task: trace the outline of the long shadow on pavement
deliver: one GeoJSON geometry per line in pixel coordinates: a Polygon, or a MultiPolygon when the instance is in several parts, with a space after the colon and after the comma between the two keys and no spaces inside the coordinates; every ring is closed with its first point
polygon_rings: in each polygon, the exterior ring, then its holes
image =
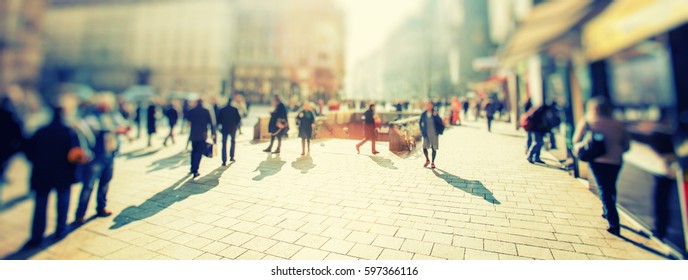
{"type": "Polygon", "coordinates": [[[390,169],[398,169],[395,165],[394,167],[394,162],[390,159],[385,158],[378,156],[367,156],[377,164],[382,167],[390,169]]]}
{"type": "Polygon", "coordinates": [[[126,153],[120,154],[119,157],[122,157],[127,159],[131,159],[144,157],[152,155],[160,151],[161,150],[160,148],[148,151],[147,150],[146,152],[147,148],[141,148],[143,149],[139,149],[126,153]]]}
{"type": "Polygon", "coordinates": [[[305,174],[316,166],[313,162],[313,161],[312,157],[308,154],[297,159],[291,163],[292,168],[296,169],[301,171],[301,174],[305,174]]]}
{"type": "Polygon", "coordinates": [[[282,166],[287,162],[282,160],[279,154],[268,154],[266,160],[262,161],[259,165],[254,172],[259,170],[260,174],[251,179],[255,181],[260,181],[266,177],[274,175],[281,171],[282,166]]]}
{"type": "Polygon", "coordinates": [[[474,180],[468,180],[464,179],[440,169],[432,169],[432,172],[438,177],[444,180],[455,188],[460,189],[472,195],[477,196],[483,197],[486,201],[496,205],[498,205],[502,203],[494,197],[492,192],[485,187],[480,181],[474,180]],[[437,171],[441,171],[441,173],[437,171]]]}
{"type": "Polygon", "coordinates": [[[148,167],[152,167],[153,168],[145,173],[148,173],[158,171],[164,169],[174,169],[181,166],[190,165],[190,151],[183,151],[179,153],[162,159],[160,159],[155,161],[151,163],[148,167]]]}
{"type": "Polygon", "coordinates": [[[130,206],[123,210],[118,216],[114,218],[114,224],[109,229],[118,229],[133,222],[149,218],[157,214],[163,210],[177,202],[181,202],[191,196],[205,193],[219,185],[219,179],[224,171],[228,170],[228,166],[222,166],[214,170],[210,173],[196,180],[188,180],[190,175],[185,176],[166,189],[150,198],[138,206],[130,206]]]}

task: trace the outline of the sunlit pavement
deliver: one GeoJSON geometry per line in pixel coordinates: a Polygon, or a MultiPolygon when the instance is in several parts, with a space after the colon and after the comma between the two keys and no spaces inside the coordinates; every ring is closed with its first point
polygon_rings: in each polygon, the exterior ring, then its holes
{"type": "MultiPolygon", "coordinates": [[[[42,259],[390,259],[398,260],[443,259],[461,260],[478,259],[512,260],[519,259],[664,259],[662,247],[627,228],[622,229],[623,239],[606,233],[606,222],[601,216],[601,203],[584,185],[557,168],[529,164],[524,157],[524,137],[506,124],[496,123],[492,134],[487,132],[481,122],[450,129],[441,137],[436,170],[425,169],[421,150],[406,156],[389,153],[386,143],[379,144],[380,155],[373,156],[367,143],[357,155],[352,140],[318,140],[313,143],[310,156],[300,157],[300,140],[286,139],[279,156],[263,153],[266,143],[251,144],[252,130],[247,125],[239,139],[235,164],[222,168],[220,157],[202,159],[200,178],[193,180],[188,176],[189,160],[180,136],[174,146],[162,147],[162,138],[158,137],[154,148],[146,148],[144,139],[126,145],[116,162],[115,175],[109,194],[109,208],[115,212],[111,217],[91,219],[64,239],[40,250],[14,254],[28,238],[32,200],[21,200],[0,213],[0,257],[42,259]]],[[[15,179],[27,169],[13,166],[15,181],[6,188],[5,193],[20,193],[27,188],[15,179]]],[[[75,184],[70,214],[74,213],[76,197],[81,187],[75,184]]],[[[53,231],[54,207],[51,203],[48,231],[53,231]]]]}

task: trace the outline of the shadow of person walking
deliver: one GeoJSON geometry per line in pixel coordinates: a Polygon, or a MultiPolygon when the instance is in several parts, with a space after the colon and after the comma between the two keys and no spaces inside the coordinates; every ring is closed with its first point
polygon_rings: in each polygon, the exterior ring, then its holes
{"type": "Polygon", "coordinates": [[[280,154],[268,154],[267,159],[261,162],[254,172],[259,170],[260,174],[251,179],[255,181],[260,181],[266,177],[274,175],[281,171],[282,166],[287,162],[281,160],[280,154]]]}
{"type": "Polygon", "coordinates": [[[297,159],[291,163],[292,168],[296,169],[301,171],[301,174],[305,174],[316,166],[317,165],[313,164],[313,160],[311,156],[310,155],[306,155],[297,159]]]}
{"type": "Polygon", "coordinates": [[[394,162],[390,159],[385,158],[378,156],[367,156],[373,161],[380,166],[389,169],[394,169],[392,170],[398,169],[394,164],[394,162]]]}
{"type": "Polygon", "coordinates": [[[157,160],[151,163],[148,167],[152,167],[152,169],[145,172],[150,173],[164,169],[173,169],[177,168],[181,166],[188,166],[190,163],[189,151],[183,151],[168,157],[157,160]]]}
{"type": "Polygon", "coordinates": [[[191,176],[187,175],[182,178],[169,187],[148,199],[140,205],[136,206],[130,206],[124,209],[118,216],[114,218],[114,224],[109,228],[113,230],[120,228],[133,222],[152,217],[175,203],[180,202],[193,195],[197,195],[205,193],[218,186],[220,178],[223,172],[227,170],[228,166],[223,166],[217,168],[210,173],[196,180],[188,180],[191,176]]]}
{"type": "Polygon", "coordinates": [[[475,196],[483,197],[486,201],[498,206],[501,202],[494,197],[492,192],[485,187],[480,181],[474,180],[468,180],[464,179],[440,169],[432,169],[432,172],[438,177],[444,180],[455,188],[461,189],[463,191],[475,196]]]}

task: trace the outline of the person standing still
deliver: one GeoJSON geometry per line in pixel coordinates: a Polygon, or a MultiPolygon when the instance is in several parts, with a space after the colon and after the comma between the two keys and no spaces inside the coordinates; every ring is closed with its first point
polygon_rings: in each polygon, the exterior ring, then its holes
{"type": "Polygon", "coordinates": [[[599,195],[603,205],[603,216],[607,219],[609,226],[607,231],[616,235],[620,235],[620,225],[618,211],[616,205],[616,185],[621,168],[623,164],[623,154],[630,149],[630,136],[623,124],[612,117],[612,113],[613,109],[608,100],[602,97],[596,97],[587,101],[586,108],[586,114],[583,120],[578,123],[572,140],[575,144],[581,142],[586,132],[590,131],[603,135],[606,153],[594,159],[589,165],[598,187],[599,195]]]}
{"type": "Polygon", "coordinates": [[[169,133],[164,140],[163,145],[167,147],[167,141],[170,139],[173,145],[175,144],[174,133],[174,129],[177,123],[179,118],[179,114],[174,102],[175,101],[173,101],[164,108],[164,113],[168,121],[168,124],[170,129],[169,133]]]}
{"type": "Polygon", "coordinates": [[[425,112],[421,115],[419,123],[420,128],[423,138],[423,152],[427,162],[422,166],[427,167],[429,164],[434,170],[435,166],[436,151],[439,149],[439,135],[443,133],[444,125],[441,118],[435,110],[432,102],[427,102],[425,112]],[[432,160],[429,159],[428,149],[432,149],[432,160]]]}
{"type": "Polygon", "coordinates": [[[52,121],[46,126],[38,130],[28,141],[23,151],[27,158],[32,164],[30,184],[35,199],[33,220],[30,240],[25,244],[24,248],[35,248],[42,244],[46,227],[48,198],[53,188],[57,191],[57,218],[55,235],[59,240],[67,234],[67,220],[71,191],[71,185],[76,182],[76,163],[70,160],[70,154],[74,149],[79,147],[76,132],[67,126],[63,121],[61,108],[54,108],[52,121]]]}
{"type": "Polygon", "coordinates": [[[222,147],[221,151],[222,159],[222,165],[226,167],[227,161],[227,142],[229,137],[231,137],[230,148],[230,162],[235,162],[235,144],[237,128],[240,126],[241,120],[241,115],[238,109],[232,105],[232,100],[230,99],[226,106],[221,109],[218,114],[217,124],[222,135],[222,147]]]}
{"type": "Polygon", "coordinates": [[[359,154],[360,152],[360,147],[368,141],[371,141],[372,145],[372,154],[376,154],[380,153],[376,150],[376,125],[375,114],[376,104],[370,104],[368,109],[364,114],[364,138],[361,142],[356,145],[356,149],[359,154]]]}
{"type": "Polygon", "coordinates": [[[156,133],[156,116],[157,110],[156,105],[152,100],[151,102],[147,108],[147,123],[148,141],[147,146],[150,147],[152,146],[152,139],[153,137],[156,133]]]}
{"type": "Polygon", "coordinates": [[[304,156],[306,153],[306,143],[308,153],[310,153],[310,143],[313,136],[313,129],[315,125],[315,114],[314,109],[308,101],[303,104],[303,110],[299,114],[296,119],[296,123],[299,128],[299,136],[301,140],[302,151],[301,156],[304,156]]]}
{"type": "Polygon", "coordinates": [[[278,95],[274,95],[273,100],[273,112],[272,110],[268,126],[268,131],[271,135],[270,145],[263,151],[268,153],[272,151],[272,149],[275,138],[278,140],[278,144],[276,150],[271,153],[279,154],[281,149],[282,137],[285,135],[288,128],[287,115],[288,115],[287,110],[285,106],[281,100],[278,95]],[[280,127],[282,123],[287,127],[280,127]]]}
{"type": "Polygon", "coordinates": [[[199,169],[202,157],[206,149],[208,133],[208,129],[210,129],[213,141],[216,145],[216,132],[215,125],[211,113],[208,109],[204,108],[202,100],[198,99],[196,102],[195,107],[189,110],[190,133],[189,138],[192,148],[190,156],[191,158],[191,165],[190,172],[195,178],[200,176],[199,169]]]}

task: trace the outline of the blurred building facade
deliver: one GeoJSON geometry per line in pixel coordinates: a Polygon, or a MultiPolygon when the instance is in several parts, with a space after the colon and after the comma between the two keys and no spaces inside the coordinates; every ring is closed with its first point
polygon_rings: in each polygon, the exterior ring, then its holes
{"type": "Polygon", "coordinates": [[[136,84],[149,84],[161,90],[219,92],[222,82],[228,77],[233,35],[233,17],[230,3],[222,0],[166,1],[96,1],[54,0],[46,14],[46,30],[45,69],[47,77],[51,77],[58,82],[74,82],[87,84],[95,88],[119,91],[136,84]]]}
{"type": "Polygon", "coordinates": [[[11,85],[17,85],[29,89],[35,89],[39,83],[40,69],[43,61],[42,48],[43,16],[45,5],[45,0],[4,0],[0,2],[0,90],[11,85]]]}
{"type": "Polygon", "coordinates": [[[278,94],[291,99],[331,99],[336,97],[343,87],[345,30],[342,10],[329,0],[323,1],[291,0],[287,1],[253,0],[240,0],[235,2],[237,11],[237,38],[235,42],[236,54],[232,72],[232,88],[243,92],[254,100],[269,100],[271,94],[278,94]]]}
{"type": "MultiPolygon", "coordinates": [[[[381,75],[380,83],[372,87],[363,83],[362,79],[352,79],[352,89],[366,91],[370,88],[375,88],[375,92],[368,92],[369,98],[374,99],[447,98],[451,96],[462,95],[469,91],[470,84],[488,78],[491,72],[473,67],[475,60],[494,55],[497,46],[487,37],[489,25],[487,1],[450,0],[427,0],[419,14],[410,17],[395,30],[376,54],[382,57],[370,57],[366,59],[382,61],[381,70],[365,74],[357,73],[362,76],[381,75]]],[[[353,72],[363,72],[370,71],[367,63],[361,61],[353,72]]]]}

